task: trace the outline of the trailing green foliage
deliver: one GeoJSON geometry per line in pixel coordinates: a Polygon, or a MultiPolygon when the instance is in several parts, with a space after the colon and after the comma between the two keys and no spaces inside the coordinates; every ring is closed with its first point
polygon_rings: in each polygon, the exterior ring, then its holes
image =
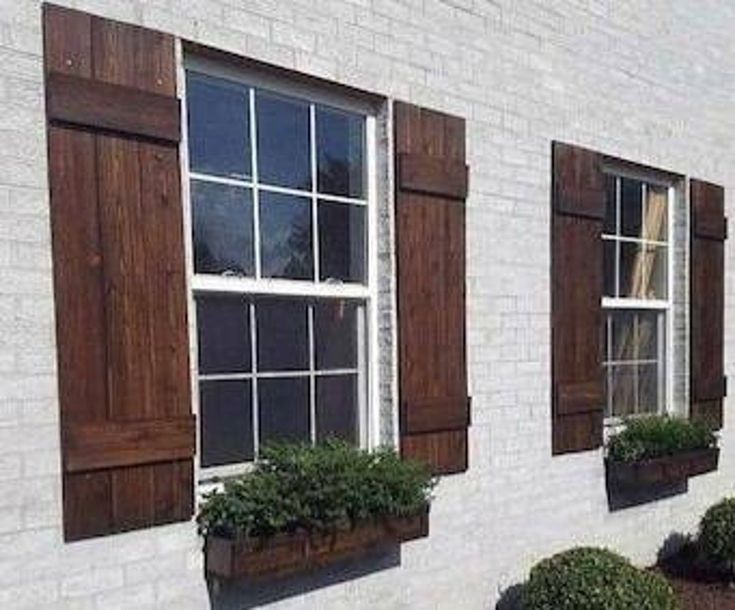
{"type": "Polygon", "coordinates": [[[646,416],[627,419],[623,430],[612,437],[608,443],[608,457],[615,461],[632,462],[716,446],[716,435],[703,424],[685,419],[665,416],[646,416]]]}
{"type": "Polygon", "coordinates": [[[709,561],[716,565],[725,566],[730,571],[735,565],[735,498],[726,498],[711,507],[707,510],[700,523],[698,544],[700,548],[709,561]]]}
{"type": "Polygon", "coordinates": [[[383,449],[373,452],[363,451],[341,441],[328,441],[315,446],[302,444],[280,444],[267,447],[251,472],[226,482],[223,490],[214,491],[206,496],[197,518],[201,533],[228,537],[253,536],[260,537],[303,529],[310,531],[346,527],[361,520],[388,515],[404,516],[414,514],[425,509],[435,482],[422,464],[400,459],[393,450],[383,449]]]}
{"type": "Polygon", "coordinates": [[[532,569],[524,593],[524,610],[675,610],[679,607],[672,589],[662,576],[637,569],[626,559],[608,550],[582,547],[559,553],[538,563],[532,569]]]}

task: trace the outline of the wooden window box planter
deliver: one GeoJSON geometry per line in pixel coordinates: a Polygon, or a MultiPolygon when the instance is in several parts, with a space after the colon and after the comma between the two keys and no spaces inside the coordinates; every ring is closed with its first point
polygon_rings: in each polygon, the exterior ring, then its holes
{"type": "Polygon", "coordinates": [[[362,522],[350,529],[337,530],[327,533],[308,533],[304,531],[277,535],[267,538],[251,538],[231,539],[208,535],[205,544],[206,571],[211,575],[228,580],[244,578],[255,579],[281,577],[322,567],[345,559],[357,557],[375,549],[391,547],[407,541],[428,536],[428,509],[410,517],[390,517],[362,522]]]}
{"type": "Polygon", "coordinates": [[[629,489],[637,489],[673,485],[685,482],[688,478],[716,470],[718,465],[719,455],[719,448],[708,448],[674,455],[648,459],[630,463],[606,460],[607,475],[609,483],[617,487],[629,489]]]}

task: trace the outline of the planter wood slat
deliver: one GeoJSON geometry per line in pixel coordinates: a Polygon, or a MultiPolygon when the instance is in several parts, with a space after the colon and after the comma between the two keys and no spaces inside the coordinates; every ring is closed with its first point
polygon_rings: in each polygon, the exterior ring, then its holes
{"type": "Polygon", "coordinates": [[[716,470],[720,453],[718,448],[705,449],[629,463],[606,460],[606,465],[608,480],[612,483],[624,488],[641,488],[668,485],[685,482],[688,478],[716,470]]]}
{"type": "Polygon", "coordinates": [[[337,530],[330,532],[309,534],[303,531],[277,535],[264,539],[254,538],[231,539],[208,535],[205,545],[206,569],[209,574],[225,579],[247,578],[251,579],[274,578],[315,569],[349,558],[354,558],[379,548],[386,548],[428,535],[428,510],[409,517],[392,517],[359,523],[351,529],[337,530]]]}

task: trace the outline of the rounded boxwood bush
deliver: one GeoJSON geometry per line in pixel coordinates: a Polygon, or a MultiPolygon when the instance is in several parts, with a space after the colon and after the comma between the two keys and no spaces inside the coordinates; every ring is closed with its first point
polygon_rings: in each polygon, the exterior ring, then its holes
{"type": "Polygon", "coordinates": [[[708,559],[716,564],[726,566],[730,569],[735,565],[735,498],[727,498],[719,502],[708,509],[700,522],[699,541],[700,548],[708,559]]]}
{"type": "Polygon", "coordinates": [[[637,569],[626,559],[608,550],[582,547],[562,552],[541,561],[532,568],[524,596],[523,610],[674,610],[679,607],[672,589],[661,576],[637,569]]]}

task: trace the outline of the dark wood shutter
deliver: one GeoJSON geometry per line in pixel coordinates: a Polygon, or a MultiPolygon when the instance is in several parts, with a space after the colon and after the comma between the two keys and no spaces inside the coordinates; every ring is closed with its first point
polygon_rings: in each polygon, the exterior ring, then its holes
{"type": "Polygon", "coordinates": [[[721,186],[693,179],[691,183],[691,262],[690,301],[691,313],[690,414],[692,418],[706,422],[714,428],[721,428],[723,423],[723,400],[726,390],[723,359],[724,323],[724,244],[727,234],[727,225],[724,213],[724,190],[721,186]]]}
{"type": "Polygon", "coordinates": [[[469,424],[469,398],[467,393],[465,282],[465,200],[467,192],[468,171],[465,162],[465,127],[463,119],[402,103],[395,103],[396,186],[396,234],[397,239],[399,374],[401,451],[404,456],[425,461],[437,475],[461,472],[467,469],[467,428],[469,424]]]}
{"type": "Polygon", "coordinates": [[[603,283],[603,246],[601,236],[605,210],[605,183],[600,154],[576,146],[555,142],[553,146],[551,238],[552,326],[552,452],[558,454],[593,449],[602,445],[603,399],[601,356],[601,303],[603,283]]]}
{"type": "Polygon", "coordinates": [[[193,462],[195,430],[191,412],[182,213],[179,160],[180,117],[175,85],[176,66],[173,37],[66,9],[45,5],[44,20],[50,197],[54,266],[63,476],[64,538],[71,540],[189,519],[193,510],[193,462]]]}

